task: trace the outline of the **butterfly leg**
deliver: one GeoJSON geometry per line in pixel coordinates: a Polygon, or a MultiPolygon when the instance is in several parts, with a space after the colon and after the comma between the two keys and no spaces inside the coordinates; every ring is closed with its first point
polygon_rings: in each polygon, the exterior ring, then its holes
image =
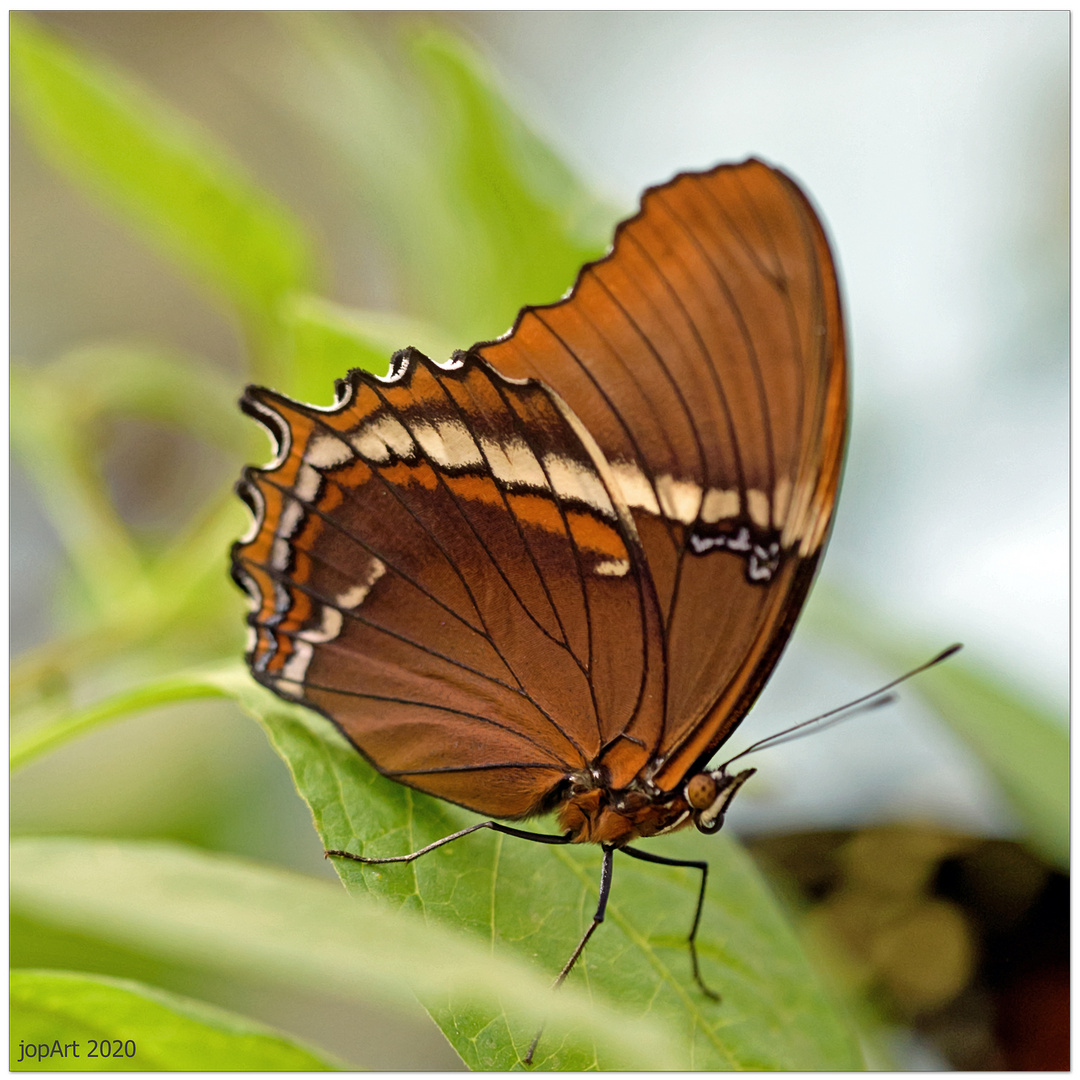
{"type": "MultiPolygon", "coordinates": [[[[603,844],[604,857],[602,867],[599,901],[592,922],[585,932],[569,959],[554,982],[552,989],[558,989],[568,976],[592,935],[604,919],[611,885],[614,847],[603,844]]],[[[542,1026],[534,1038],[523,1060],[524,1064],[531,1064],[533,1055],[543,1032],[542,1026]]]]}
{"type": "Polygon", "coordinates": [[[716,1001],[720,1001],[720,995],[706,985],[700,973],[696,945],[696,938],[702,913],[708,874],[708,865],[705,861],[679,860],[660,856],[629,847],[624,847],[620,850],[638,860],[666,866],[681,867],[699,870],[702,876],[693,923],[688,939],[693,975],[696,983],[706,996],[716,1001]]]}
{"type": "Polygon", "coordinates": [[[482,829],[490,829],[497,832],[540,843],[559,845],[569,843],[569,836],[563,835],[539,834],[516,829],[491,821],[485,821],[466,828],[442,838],[414,852],[404,855],[388,857],[366,857],[337,849],[326,850],[323,854],[327,857],[340,857],[367,864],[406,863],[460,838],[482,829]]]}

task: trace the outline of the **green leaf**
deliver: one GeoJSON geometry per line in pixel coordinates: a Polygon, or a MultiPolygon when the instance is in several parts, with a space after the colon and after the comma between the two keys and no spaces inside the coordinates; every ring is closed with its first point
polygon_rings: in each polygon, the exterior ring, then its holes
{"type": "Polygon", "coordinates": [[[80,663],[98,663],[105,656],[152,643],[195,600],[202,634],[213,619],[210,607],[232,592],[221,569],[221,554],[244,526],[244,509],[231,493],[214,494],[185,528],[175,531],[167,545],[140,543],[123,522],[111,500],[105,478],[102,433],[115,418],[132,416],[177,428],[240,459],[253,457],[262,435],[235,408],[238,387],[214,367],[197,358],[162,349],[116,344],[77,349],[44,366],[11,365],[11,446],[33,481],[42,507],[66,550],[83,610],[71,611],[66,634],[19,659],[14,683],[34,682],[36,671],[61,667],[69,676],[80,663]]]}
{"type": "Polygon", "coordinates": [[[523,304],[554,302],[572,284],[581,263],[602,253],[619,213],[584,187],[526,122],[505,101],[487,64],[470,47],[436,29],[414,29],[402,50],[384,50],[334,14],[289,13],[284,23],[292,39],[307,47],[313,59],[281,82],[282,105],[295,110],[337,150],[356,179],[356,190],[383,239],[388,263],[396,260],[399,308],[444,328],[461,348],[506,331],[523,304]]]}
{"type": "Polygon", "coordinates": [[[217,1008],[129,980],[58,971],[17,970],[10,975],[9,1067],[13,1070],[81,1071],[327,1070],[339,1065],[252,1021],[217,1008]],[[23,1044],[34,1047],[34,1058],[27,1057],[23,1044]],[[101,1056],[107,1046],[110,1056],[101,1056]]]}
{"type": "MultiPolygon", "coordinates": [[[[86,453],[101,445],[101,427],[106,419],[114,415],[134,416],[174,426],[238,455],[250,449],[250,425],[244,422],[235,404],[240,392],[235,378],[199,356],[159,347],[113,342],[77,348],[46,364],[16,366],[21,381],[32,387],[34,411],[59,410],[63,423],[80,425],[86,453]]],[[[49,445],[31,444],[28,448],[32,454],[46,453],[49,445]]]]}
{"type": "Polygon", "coordinates": [[[616,210],[603,204],[584,187],[527,122],[514,112],[487,63],[461,39],[432,26],[414,34],[408,52],[427,89],[433,118],[431,147],[435,152],[434,166],[461,234],[460,247],[445,253],[446,264],[439,268],[447,289],[454,289],[453,312],[461,312],[461,321],[446,324],[489,339],[509,327],[522,305],[554,302],[572,285],[582,263],[599,256],[610,241],[616,210]]]}
{"type": "Polygon", "coordinates": [[[1068,873],[1070,853],[1069,735],[1066,725],[1024,700],[1014,689],[975,665],[962,661],[929,672],[918,689],[967,743],[1000,784],[1003,791],[1026,828],[1029,845],[1050,862],[1068,873]]]}
{"type": "Polygon", "coordinates": [[[253,445],[251,426],[243,423],[235,404],[236,386],[206,362],[166,351],[120,345],[102,345],[74,351],[42,366],[13,365],[10,372],[12,448],[35,483],[39,499],[86,590],[99,608],[132,603],[131,589],[147,590],[146,562],[108,498],[102,462],[102,429],[115,416],[135,416],[178,427],[240,456],[253,445]]]}
{"type": "MultiPolygon", "coordinates": [[[[852,1032],[824,991],[776,903],[742,850],[729,839],[682,835],[643,845],[672,858],[709,858],[712,871],[698,944],[704,977],[724,995],[722,1005],[705,998],[692,981],[686,943],[700,877],[692,870],[649,865],[616,855],[612,896],[606,918],[559,995],[582,986],[594,1001],[608,1003],[633,1025],[654,1022],[673,1032],[678,1055],[665,1062],[668,1068],[816,1069],[861,1067],[861,1056],[852,1032]]],[[[412,864],[374,868],[337,860],[338,870],[353,896],[377,895],[424,916],[429,925],[463,928],[501,957],[520,956],[551,976],[559,971],[593,916],[598,894],[600,851],[591,847],[545,847],[485,832],[458,841],[412,864]]],[[[379,776],[319,715],[283,703],[240,674],[223,682],[263,724],[312,811],[323,845],[369,855],[401,855],[480,819],[379,776]]],[[[423,970],[408,972],[421,1000],[470,1068],[503,1069],[518,1066],[533,1032],[506,1023],[502,1014],[466,997],[450,1001],[423,991],[423,970]]],[[[592,1046],[568,1045],[545,1033],[536,1057],[537,1066],[554,1069],[611,1068],[614,1061],[594,1029],[592,1046]]]]}
{"type": "Polygon", "coordinates": [[[195,672],[147,683],[112,696],[85,708],[68,713],[12,736],[9,763],[12,770],[21,768],[37,758],[109,722],[142,710],[199,698],[222,697],[226,694],[217,681],[195,672]]]}
{"type": "MultiPolygon", "coordinates": [[[[411,1001],[413,990],[430,1000],[470,1002],[477,1015],[491,1016],[493,1026],[511,1026],[527,1044],[529,1035],[546,1017],[553,1044],[564,1042],[581,1056],[579,1027],[594,1033],[605,1057],[625,1067],[633,1061],[655,1069],[679,1060],[662,1025],[651,1017],[632,1022],[575,990],[553,997],[548,994],[549,979],[533,966],[444,926],[432,926],[371,899],[351,900],[336,884],[230,857],[214,855],[178,845],[57,838],[21,838],[11,843],[11,908],[35,920],[119,944],[162,958],[222,973],[383,1003],[411,1001]]],[[[487,1035],[475,1030],[474,1039],[483,1045],[487,1035]]]]}
{"type": "MultiPolygon", "coordinates": [[[[995,778],[1026,830],[1028,845],[1066,872],[1069,865],[1069,737],[1067,724],[1028,699],[998,676],[990,673],[966,651],[914,679],[909,686],[933,706],[995,778]]],[[[888,619],[874,617],[863,608],[857,608],[842,596],[818,583],[813,603],[807,608],[810,623],[822,633],[876,659],[898,674],[928,660],[949,642],[917,642],[896,633],[884,634],[879,627],[890,625],[888,619]]]]}
{"type": "Polygon", "coordinates": [[[352,368],[360,368],[385,376],[394,351],[412,345],[438,363],[450,358],[456,346],[447,334],[422,322],[387,313],[352,309],[312,296],[297,296],[288,307],[286,317],[292,334],[293,376],[288,391],[299,400],[324,405],[332,404],[334,380],[341,378],[352,368]]]}
{"type": "Polygon", "coordinates": [[[81,672],[92,673],[98,682],[111,666],[123,669],[122,681],[130,681],[132,668],[144,674],[174,672],[179,664],[202,662],[226,649],[235,655],[242,646],[241,625],[236,615],[236,590],[225,574],[223,555],[251,521],[241,503],[232,494],[195,520],[149,567],[141,589],[102,595],[103,605],[90,625],[81,625],[13,658],[9,683],[15,705],[40,696],[59,678],[66,682],[81,672]]]}
{"type": "Polygon", "coordinates": [[[278,346],[278,305],[287,292],[311,286],[312,253],[301,225],[288,210],[250,180],[243,168],[203,130],[102,60],[64,42],[28,17],[11,17],[11,90],[20,116],[43,155],[71,179],[103,200],[154,246],[237,310],[264,360],[278,346]]]}
{"type": "Polygon", "coordinates": [[[133,540],[107,496],[96,455],[89,453],[80,423],[72,422],[70,400],[45,378],[31,369],[12,365],[9,373],[11,446],[34,481],[42,505],[88,595],[100,610],[108,606],[114,597],[147,590],[143,561],[133,540]]]}

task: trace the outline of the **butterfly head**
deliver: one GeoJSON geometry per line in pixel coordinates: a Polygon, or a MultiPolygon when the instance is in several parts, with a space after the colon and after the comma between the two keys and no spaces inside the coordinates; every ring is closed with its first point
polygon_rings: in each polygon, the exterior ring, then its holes
{"type": "Polygon", "coordinates": [[[751,769],[730,776],[722,766],[720,769],[696,773],[689,778],[683,787],[683,796],[690,809],[690,817],[697,829],[705,833],[716,833],[723,824],[725,812],[738,789],[757,770],[751,769]]]}

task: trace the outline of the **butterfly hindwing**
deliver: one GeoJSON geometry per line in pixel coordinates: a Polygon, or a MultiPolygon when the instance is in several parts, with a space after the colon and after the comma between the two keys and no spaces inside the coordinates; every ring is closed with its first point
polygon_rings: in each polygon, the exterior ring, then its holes
{"type": "Polygon", "coordinates": [[[441,368],[411,349],[395,357],[393,372],[386,380],[356,371],[339,388],[339,401],[331,410],[305,406],[258,387],[248,390],[244,407],[266,425],[279,443],[278,459],[265,469],[248,470],[240,490],[257,517],[254,530],[234,548],[234,574],[251,596],[254,638],[248,659],[257,678],[282,695],[323,710],[386,775],[486,813],[515,818],[535,811],[564,776],[583,768],[614,740],[639,769],[660,737],[662,663],[656,651],[658,618],[635,529],[593,442],[548,390],[535,383],[505,380],[476,358],[441,368]],[[604,628],[614,623],[621,628],[617,642],[604,628]]]}

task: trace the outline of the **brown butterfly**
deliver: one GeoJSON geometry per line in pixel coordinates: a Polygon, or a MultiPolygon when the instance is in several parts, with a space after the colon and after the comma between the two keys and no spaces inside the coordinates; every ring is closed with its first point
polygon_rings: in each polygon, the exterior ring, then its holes
{"type": "Polygon", "coordinates": [[[619,225],[610,254],[583,267],[571,292],[558,304],[523,308],[510,332],[437,364],[410,347],[395,354],[385,378],[356,369],[337,383],[336,404],[326,409],[300,404],[266,389],[249,387],[241,406],[270,430],[278,451],[269,467],[246,470],[238,490],[255,515],[254,528],[233,550],[233,576],[251,598],[249,665],[260,684],[326,715],[383,775],[483,814],[515,821],[556,810],[561,834],[535,834],[487,820],[408,855],[360,862],[406,861],[482,827],[547,843],[599,843],[604,852],[600,902],[593,922],[558,979],[563,980],[604,914],[615,850],[645,861],[700,869],[703,880],[690,942],[695,977],[704,990],[693,947],[704,891],[706,864],[664,858],[629,847],[634,840],[680,829],[719,830],[733,795],[749,774],[707,766],[752,705],[789,638],[823,551],[838,491],[847,427],[845,348],[837,275],[821,223],[794,180],[758,160],[678,176],[644,193],[640,213],[619,225]]]}

